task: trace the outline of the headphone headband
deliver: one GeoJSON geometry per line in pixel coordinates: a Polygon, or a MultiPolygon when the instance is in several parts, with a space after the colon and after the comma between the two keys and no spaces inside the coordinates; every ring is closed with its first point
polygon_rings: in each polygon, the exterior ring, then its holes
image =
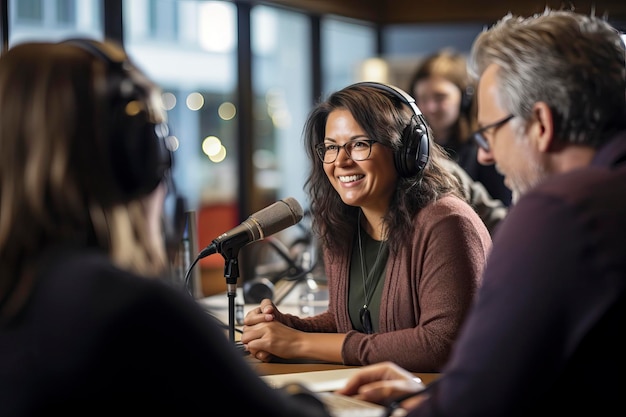
{"type": "Polygon", "coordinates": [[[353,84],[352,87],[361,86],[374,88],[388,93],[398,99],[411,108],[414,116],[401,134],[401,148],[394,153],[394,160],[397,171],[403,177],[421,177],[429,159],[430,147],[430,140],[426,122],[413,97],[403,90],[393,85],[376,82],[363,81],[353,84]]]}

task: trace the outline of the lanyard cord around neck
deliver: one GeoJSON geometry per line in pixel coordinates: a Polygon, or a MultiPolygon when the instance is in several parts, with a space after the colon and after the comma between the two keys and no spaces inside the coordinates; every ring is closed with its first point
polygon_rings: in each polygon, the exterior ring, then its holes
{"type": "Polygon", "coordinates": [[[378,264],[380,261],[383,248],[387,242],[383,241],[380,242],[376,258],[371,270],[367,271],[363,253],[363,248],[361,234],[361,211],[359,211],[358,216],[357,232],[358,236],[359,251],[364,293],[364,302],[363,309],[367,310],[374,291],[370,293],[367,285],[368,283],[372,284],[374,279],[373,274],[377,269],[378,264]]]}

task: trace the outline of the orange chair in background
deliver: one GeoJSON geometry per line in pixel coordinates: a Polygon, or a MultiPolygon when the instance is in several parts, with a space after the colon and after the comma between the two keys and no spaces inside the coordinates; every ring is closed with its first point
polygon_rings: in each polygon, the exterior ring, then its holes
{"type": "MultiPolygon", "coordinates": [[[[197,223],[198,249],[202,250],[221,234],[233,228],[239,224],[238,207],[235,201],[231,203],[214,203],[205,205],[200,208],[197,213],[197,223]]],[[[224,278],[225,259],[219,254],[214,254],[204,258],[199,261],[197,267],[201,267],[202,287],[204,296],[209,296],[218,293],[226,291],[226,282],[224,278]]]]}

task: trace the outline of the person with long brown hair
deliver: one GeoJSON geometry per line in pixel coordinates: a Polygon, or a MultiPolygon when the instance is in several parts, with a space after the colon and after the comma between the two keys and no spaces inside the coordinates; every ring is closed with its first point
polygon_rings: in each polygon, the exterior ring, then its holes
{"type": "Polygon", "coordinates": [[[86,39],[74,39],[61,42],[29,42],[16,45],[0,56],[0,415],[8,417],[107,415],[208,415],[217,402],[222,409],[232,407],[237,414],[261,416],[326,416],[318,400],[310,396],[293,396],[267,386],[243,359],[217,323],[189,295],[165,281],[167,270],[163,206],[169,184],[172,155],[168,147],[166,120],[159,88],[140,71],[117,44],[86,39]]]}
{"type": "Polygon", "coordinates": [[[310,198],[314,232],[321,246],[329,292],[329,309],[313,317],[302,318],[282,313],[268,298],[245,316],[242,340],[251,354],[264,361],[280,358],[303,358],[357,365],[393,360],[416,372],[436,372],[444,365],[480,282],[479,278],[491,246],[491,238],[483,222],[463,198],[457,178],[443,166],[449,158],[441,147],[432,141],[430,131],[412,97],[399,88],[379,83],[365,82],[351,85],[332,94],[312,110],[304,128],[305,147],[310,161],[310,170],[306,185],[310,198]]]}
{"type": "Polygon", "coordinates": [[[475,87],[467,71],[467,61],[465,56],[450,48],[445,48],[422,59],[412,75],[409,86],[418,106],[422,111],[433,132],[433,140],[445,148],[448,153],[473,180],[483,185],[491,198],[501,201],[506,208],[512,203],[511,190],[505,186],[502,175],[492,165],[486,166],[477,162],[477,147],[470,135],[476,127],[475,87]]]}

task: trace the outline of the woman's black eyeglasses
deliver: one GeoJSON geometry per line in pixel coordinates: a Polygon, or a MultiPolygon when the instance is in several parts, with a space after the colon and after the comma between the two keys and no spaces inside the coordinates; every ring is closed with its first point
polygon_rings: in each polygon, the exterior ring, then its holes
{"type": "Polygon", "coordinates": [[[501,127],[513,118],[515,117],[512,113],[504,118],[498,121],[483,127],[472,133],[472,137],[479,147],[488,152],[490,151],[490,147],[488,142],[484,134],[487,130],[492,129],[497,129],[501,127]]]}
{"type": "Polygon", "coordinates": [[[329,164],[335,162],[341,149],[344,149],[348,157],[355,161],[362,161],[370,158],[372,145],[379,142],[371,139],[356,139],[345,143],[344,145],[329,144],[321,143],[315,146],[315,149],[320,159],[324,163],[329,164]]]}

